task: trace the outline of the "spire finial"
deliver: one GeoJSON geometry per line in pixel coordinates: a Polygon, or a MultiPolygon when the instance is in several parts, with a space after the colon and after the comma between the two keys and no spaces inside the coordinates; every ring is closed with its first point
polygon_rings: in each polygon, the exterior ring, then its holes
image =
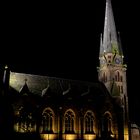
{"type": "Polygon", "coordinates": [[[106,0],[106,4],[105,15],[104,30],[103,37],[103,44],[104,48],[106,51],[107,52],[112,52],[112,46],[114,46],[114,43],[118,50],[118,48],[117,35],[116,30],[114,18],[113,13],[111,2],[111,0],[106,0]]]}

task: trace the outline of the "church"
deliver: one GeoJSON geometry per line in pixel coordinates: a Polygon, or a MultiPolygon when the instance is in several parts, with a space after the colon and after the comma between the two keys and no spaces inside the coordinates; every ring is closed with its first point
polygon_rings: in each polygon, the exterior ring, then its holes
{"type": "Polygon", "coordinates": [[[99,81],[95,83],[75,80],[31,74],[11,72],[8,66],[1,68],[0,75],[1,80],[0,85],[1,86],[0,93],[1,98],[0,117],[0,129],[2,133],[1,135],[5,135],[20,139],[30,139],[53,140],[130,140],[130,132],[128,103],[127,88],[127,82],[126,73],[127,67],[124,63],[124,58],[121,44],[120,37],[116,30],[113,13],[111,2],[111,0],[106,0],[106,6],[104,26],[104,31],[100,39],[99,65],[97,68],[99,81]]]}

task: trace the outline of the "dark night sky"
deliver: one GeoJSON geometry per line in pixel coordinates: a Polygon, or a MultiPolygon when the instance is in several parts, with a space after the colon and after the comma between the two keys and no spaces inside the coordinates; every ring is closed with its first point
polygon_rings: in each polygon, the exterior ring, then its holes
{"type": "MultiPolygon", "coordinates": [[[[2,22],[1,31],[2,36],[1,41],[1,64],[7,63],[10,67],[12,71],[45,75],[56,77],[60,77],[74,79],[90,81],[97,81],[97,75],[96,66],[98,66],[98,57],[100,38],[100,33],[103,32],[105,8],[105,0],[97,0],[90,2],[61,2],[44,3],[26,3],[12,4],[6,4],[2,11],[2,22]]],[[[117,30],[120,31],[125,60],[128,66],[127,76],[128,82],[128,90],[129,100],[130,106],[131,120],[138,122],[140,126],[140,112],[137,110],[140,110],[138,83],[137,84],[136,79],[140,79],[139,72],[140,68],[138,68],[139,60],[138,56],[139,54],[138,48],[139,42],[139,12],[137,7],[138,3],[133,3],[126,0],[112,0],[112,4],[117,30]]]]}

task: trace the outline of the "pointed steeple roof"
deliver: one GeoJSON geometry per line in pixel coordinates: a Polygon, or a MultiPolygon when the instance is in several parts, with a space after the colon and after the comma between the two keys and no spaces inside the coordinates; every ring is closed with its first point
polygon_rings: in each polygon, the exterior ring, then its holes
{"type": "Polygon", "coordinates": [[[104,55],[104,52],[108,52],[106,53],[111,52],[120,53],[120,48],[119,48],[117,36],[115,23],[113,13],[111,2],[111,0],[106,0],[105,18],[104,26],[103,41],[102,46],[100,46],[100,57],[103,53],[104,55]]]}
{"type": "Polygon", "coordinates": [[[19,92],[19,93],[24,94],[28,94],[30,92],[27,84],[27,79],[25,79],[25,83],[24,84],[21,88],[19,92]]]}

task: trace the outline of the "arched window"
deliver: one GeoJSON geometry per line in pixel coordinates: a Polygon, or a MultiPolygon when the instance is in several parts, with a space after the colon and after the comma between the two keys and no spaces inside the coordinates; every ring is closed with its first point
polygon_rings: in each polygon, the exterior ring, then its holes
{"type": "Polygon", "coordinates": [[[120,73],[118,71],[117,74],[118,80],[116,81],[120,81],[120,73]]]}
{"type": "Polygon", "coordinates": [[[53,111],[49,108],[47,108],[43,111],[42,116],[42,122],[43,132],[49,132],[49,133],[53,132],[53,125],[54,115],[53,111]]]}
{"type": "Polygon", "coordinates": [[[25,106],[20,106],[15,112],[15,122],[14,127],[15,125],[14,129],[15,127],[15,131],[20,132],[26,132],[24,133],[28,132],[32,132],[36,131],[35,124],[34,116],[32,112],[30,110],[30,112],[26,110],[25,106]]]}
{"type": "Polygon", "coordinates": [[[93,112],[89,111],[85,114],[84,119],[85,129],[85,133],[94,133],[94,116],[93,112]]]}
{"type": "Polygon", "coordinates": [[[119,75],[121,74],[119,73],[121,72],[117,71],[115,77],[115,81],[121,82],[120,81],[122,82],[123,81],[123,77],[119,75]]]}
{"type": "Polygon", "coordinates": [[[68,112],[67,110],[64,117],[65,129],[65,133],[74,133],[74,126],[75,116],[72,110],[68,110],[68,112]]]}
{"type": "Polygon", "coordinates": [[[103,82],[107,82],[107,77],[105,71],[103,74],[103,82]]]}
{"type": "Polygon", "coordinates": [[[111,130],[112,119],[110,113],[107,112],[107,114],[106,112],[103,118],[103,130],[106,134],[107,133],[111,134],[112,133],[111,130]]]}

